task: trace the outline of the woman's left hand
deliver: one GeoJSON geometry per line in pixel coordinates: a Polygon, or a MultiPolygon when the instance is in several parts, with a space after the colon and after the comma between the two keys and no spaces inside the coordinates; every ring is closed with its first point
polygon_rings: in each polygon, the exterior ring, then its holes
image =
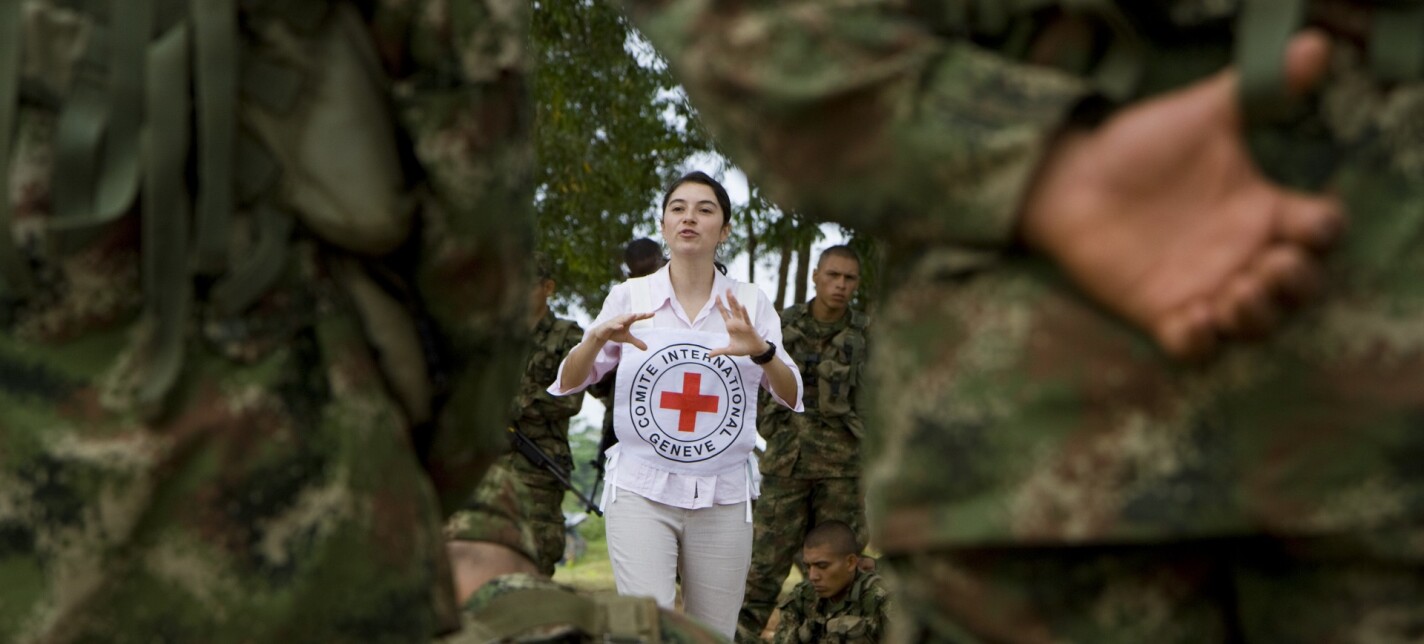
{"type": "Polygon", "coordinates": [[[710,353],[711,358],[723,355],[732,356],[751,356],[763,354],[768,348],[767,343],[757,332],[746,309],[733,294],[732,289],[727,289],[724,301],[721,297],[717,300],[716,307],[724,320],[729,339],[729,344],[710,353]]]}

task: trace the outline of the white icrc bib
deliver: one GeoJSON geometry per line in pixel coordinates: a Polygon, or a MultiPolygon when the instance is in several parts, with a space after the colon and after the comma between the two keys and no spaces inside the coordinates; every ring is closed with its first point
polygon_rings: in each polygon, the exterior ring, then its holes
{"type": "MultiPolygon", "coordinates": [[[[758,393],[764,370],[747,357],[709,356],[712,351],[728,344],[728,334],[658,326],[650,319],[634,324],[632,332],[649,347],[645,352],[630,344],[622,345],[614,395],[614,428],[619,440],[616,458],[620,461],[633,460],[653,468],[679,474],[710,476],[736,472],[748,466],[757,440],[756,421],[758,393]]],[[[644,312],[652,309],[646,278],[628,280],[631,312],[644,312]]],[[[738,284],[736,293],[754,319],[758,296],[755,284],[738,284]]],[[[608,502],[614,483],[606,486],[604,502],[608,502]]],[[[748,492],[752,496],[754,483],[749,469],[748,492]]]]}

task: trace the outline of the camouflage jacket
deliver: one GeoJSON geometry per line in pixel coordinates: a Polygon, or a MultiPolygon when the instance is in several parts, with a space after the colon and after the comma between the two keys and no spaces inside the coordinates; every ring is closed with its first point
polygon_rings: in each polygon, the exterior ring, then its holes
{"type": "MultiPolygon", "coordinates": [[[[1064,50],[1034,38],[1055,20],[1051,11],[1024,18],[960,0],[709,4],[688,0],[626,0],[634,20],[669,61],[711,130],[733,159],[782,206],[832,219],[885,240],[892,284],[876,322],[874,429],[867,441],[867,500],[875,543],[890,551],[979,543],[1161,542],[1186,538],[1262,534],[1316,534],[1424,524],[1424,432],[1417,431],[1424,401],[1424,373],[1424,86],[1416,76],[1393,77],[1380,67],[1391,40],[1360,32],[1336,41],[1330,73],[1297,121],[1252,127],[1245,134],[1262,171],[1287,186],[1333,190],[1355,216],[1331,256],[1322,296],[1262,343],[1236,345],[1205,364],[1174,364],[1137,330],[1087,299],[1057,267],[1019,245],[1014,224],[1023,195],[1056,132],[1067,122],[1189,84],[1231,63],[1240,1],[1194,0],[1090,3],[1088,41],[1064,50]],[[1128,62],[1125,74],[1113,72],[1111,60],[1128,62]]],[[[1389,25],[1407,5],[1363,1],[1312,3],[1308,20],[1337,33],[1350,31],[1327,11],[1355,10],[1355,25],[1389,25]]]]}
{"type": "MultiPolygon", "coordinates": [[[[569,351],[581,341],[583,332],[578,323],[558,318],[548,312],[537,324],[532,335],[532,352],[514,406],[513,416],[517,427],[570,473],[573,466],[568,437],[570,419],[580,411],[584,395],[552,396],[547,391],[548,386],[557,379],[558,367],[569,351]]],[[[516,456],[513,461],[520,472],[538,477],[550,486],[558,486],[557,482],[541,468],[536,468],[526,459],[516,456]]]]}
{"type": "Polygon", "coordinates": [[[767,449],[759,464],[762,473],[803,479],[859,476],[860,444],[864,431],[861,394],[866,362],[866,316],[851,309],[837,322],[827,323],[818,322],[811,313],[811,302],[787,307],[781,314],[784,348],[800,368],[804,385],[803,398],[805,412],[798,414],[770,401],[770,397],[763,391],[757,430],[768,440],[767,449]]]}
{"type": "Polygon", "coordinates": [[[524,574],[511,574],[495,578],[481,587],[465,604],[463,618],[464,627],[460,633],[440,641],[450,644],[482,644],[495,641],[548,642],[662,641],[672,644],[709,644],[726,641],[697,622],[674,611],[662,610],[649,598],[607,596],[594,598],[581,597],[575,590],[540,576],[524,574]]]}
{"type": "MultiPolygon", "coordinates": [[[[18,47],[20,75],[0,67],[0,259],[6,277],[0,323],[0,563],[6,586],[0,641],[421,642],[457,619],[441,535],[442,517],[467,499],[484,468],[506,448],[507,409],[524,363],[532,200],[527,2],[496,0],[462,3],[458,12],[437,1],[183,3],[141,0],[107,12],[109,26],[75,8],[109,4],[33,0],[0,5],[0,47],[18,47]],[[326,96],[343,105],[350,86],[331,82],[317,55],[336,50],[354,52],[341,73],[374,75],[375,100],[362,103],[388,131],[399,175],[386,178],[407,218],[383,250],[348,250],[284,208],[304,183],[294,174],[242,175],[253,182],[208,183],[210,163],[272,170],[269,148],[246,146],[254,112],[326,96]],[[368,317],[357,300],[385,292],[383,313],[419,320],[416,353],[427,348],[437,386],[422,424],[399,396],[380,340],[386,318],[368,317]],[[173,366],[170,389],[154,406],[129,405],[121,373],[159,363],[173,366]],[[223,140],[223,109],[239,110],[238,140],[223,140]],[[91,211],[91,204],[110,200],[107,180],[116,178],[118,211],[91,211]],[[268,57],[281,43],[302,49],[314,57],[268,57]],[[243,55],[243,75],[221,66],[237,59],[243,55]],[[217,214],[227,228],[210,229],[207,214],[217,214]]],[[[348,173],[327,151],[348,149],[326,139],[311,141],[312,173],[348,173]]],[[[295,108],[285,114],[322,120],[333,113],[295,108]]]]}
{"type": "Polygon", "coordinates": [[[874,644],[882,641],[886,633],[890,597],[879,575],[870,572],[857,571],[856,576],[839,601],[821,599],[809,582],[804,580],[791,590],[790,595],[779,604],[780,620],[773,639],[774,644],[874,644]]]}

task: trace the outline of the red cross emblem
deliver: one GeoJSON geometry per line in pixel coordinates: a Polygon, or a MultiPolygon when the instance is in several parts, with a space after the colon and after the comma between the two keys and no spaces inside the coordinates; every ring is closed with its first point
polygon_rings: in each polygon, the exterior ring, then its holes
{"type": "Polygon", "coordinates": [[[700,394],[701,374],[695,373],[684,373],[684,384],[682,392],[678,393],[667,391],[661,393],[660,408],[679,411],[678,432],[694,432],[696,428],[696,420],[698,412],[715,413],[719,408],[719,399],[715,396],[700,394]]]}

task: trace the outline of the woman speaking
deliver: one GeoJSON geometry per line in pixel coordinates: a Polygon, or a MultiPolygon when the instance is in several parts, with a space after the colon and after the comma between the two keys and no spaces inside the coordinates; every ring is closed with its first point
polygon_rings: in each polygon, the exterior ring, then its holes
{"type": "Polygon", "coordinates": [[[671,258],[657,273],[614,286],[584,340],[569,353],[550,392],[557,395],[580,392],[616,368],[615,429],[620,442],[610,450],[603,499],[610,557],[619,594],[653,597],[663,608],[673,607],[680,572],[685,612],[732,638],[750,561],[752,531],[750,501],[758,495],[759,476],[753,453],[758,389],[766,388],[777,402],[799,412],[802,408],[800,373],[779,346],[782,332],[778,315],[761,289],[726,277],[715,268],[716,247],[730,235],[730,200],[723,186],[703,172],[692,172],[675,181],[663,196],[661,227],[671,258]]]}

